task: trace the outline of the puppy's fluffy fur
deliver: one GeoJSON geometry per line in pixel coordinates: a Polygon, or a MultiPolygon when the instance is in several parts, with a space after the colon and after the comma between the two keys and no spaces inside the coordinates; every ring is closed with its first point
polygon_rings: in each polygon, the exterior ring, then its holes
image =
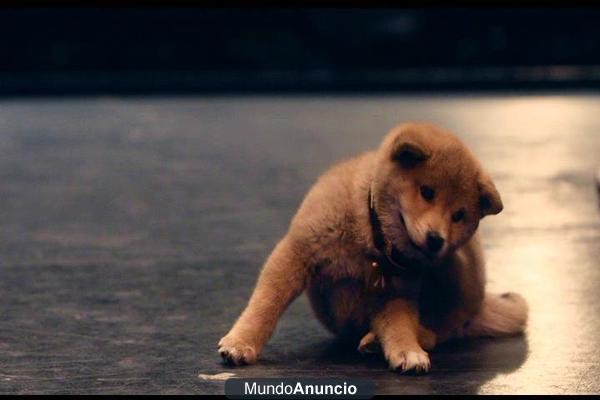
{"type": "Polygon", "coordinates": [[[427,351],[442,342],[455,337],[494,336],[517,334],[523,331],[527,320],[527,305],[522,297],[513,293],[498,295],[485,293],[485,269],[477,228],[481,218],[502,211],[502,201],[492,181],[468,149],[450,132],[427,123],[407,123],[395,127],[384,139],[377,151],[368,152],[334,166],[318,179],[305,198],[290,225],[288,232],[275,247],[262,269],[249,303],[231,330],[218,344],[219,352],[225,361],[237,365],[254,363],[271,335],[279,318],[290,303],[306,289],[317,318],[331,331],[338,335],[355,338],[361,352],[381,348],[391,368],[401,371],[425,372],[431,367],[427,351]],[[420,271],[417,278],[394,276],[388,280],[385,292],[372,292],[365,289],[373,254],[377,254],[369,210],[369,203],[377,214],[385,241],[400,251],[406,267],[420,271]],[[433,251],[428,239],[432,232],[441,239],[433,251]]]}

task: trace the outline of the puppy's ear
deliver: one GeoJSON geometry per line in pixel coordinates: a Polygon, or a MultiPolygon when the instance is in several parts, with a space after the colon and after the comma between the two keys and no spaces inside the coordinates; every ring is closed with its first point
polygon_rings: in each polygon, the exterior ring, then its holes
{"type": "Polygon", "coordinates": [[[429,158],[430,154],[422,147],[413,142],[411,142],[404,140],[397,140],[394,144],[392,151],[392,160],[399,163],[403,167],[408,168],[413,167],[429,158]]]}
{"type": "Polygon", "coordinates": [[[500,213],[503,209],[503,204],[500,195],[490,177],[484,174],[479,179],[478,186],[479,184],[479,204],[481,215],[481,219],[487,215],[494,215],[500,213]]]}

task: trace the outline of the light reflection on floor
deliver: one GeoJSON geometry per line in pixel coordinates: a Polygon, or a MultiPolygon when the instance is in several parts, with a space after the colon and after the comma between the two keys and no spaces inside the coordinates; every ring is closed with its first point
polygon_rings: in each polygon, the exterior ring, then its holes
{"type": "MultiPolygon", "coordinates": [[[[505,213],[495,221],[486,221],[484,229],[489,228],[493,233],[487,253],[490,289],[499,291],[512,290],[520,292],[527,298],[530,308],[530,320],[527,334],[528,356],[524,364],[517,370],[508,374],[499,375],[482,386],[480,393],[497,393],[499,387],[509,384],[513,393],[570,393],[600,389],[598,385],[586,389],[584,376],[593,368],[598,373],[600,343],[596,330],[585,330],[588,325],[598,326],[598,309],[600,277],[600,224],[593,184],[593,172],[600,161],[600,135],[591,135],[585,127],[591,118],[597,118],[600,106],[597,100],[592,108],[589,103],[563,97],[529,98],[499,100],[486,120],[495,122],[490,134],[503,141],[508,157],[496,157],[483,161],[491,173],[501,177],[498,182],[505,204],[505,213]],[[595,150],[597,157],[586,157],[595,150]]],[[[495,150],[485,148],[487,142],[480,139],[479,144],[484,152],[495,150]]]]}

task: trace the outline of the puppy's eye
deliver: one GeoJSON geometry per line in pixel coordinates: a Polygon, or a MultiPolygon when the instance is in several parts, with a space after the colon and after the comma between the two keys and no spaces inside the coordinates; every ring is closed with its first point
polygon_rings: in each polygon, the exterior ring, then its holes
{"type": "Polygon", "coordinates": [[[420,192],[421,195],[426,201],[430,202],[434,199],[435,195],[435,190],[428,186],[423,185],[422,187],[421,185],[420,192]]]}
{"type": "Polygon", "coordinates": [[[460,209],[460,210],[452,214],[452,217],[451,215],[452,222],[457,223],[465,219],[465,213],[464,209],[460,209]]]}

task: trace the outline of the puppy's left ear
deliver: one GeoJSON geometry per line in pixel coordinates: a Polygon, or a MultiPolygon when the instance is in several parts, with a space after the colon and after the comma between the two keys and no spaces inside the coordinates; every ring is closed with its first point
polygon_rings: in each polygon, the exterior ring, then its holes
{"type": "Polygon", "coordinates": [[[503,204],[500,195],[490,177],[485,174],[482,174],[479,179],[478,186],[479,184],[479,204],[481,215],[481,219],[487,215],[494,215],[500,213],[503,209],[503,204]]]}
{"type": "Polygon", "coordinates": [[[393,144],[391,158],[405,168],[410,168],[416,166],[430,157],[430,156],[426,149],[416,143],[398,138],[393,144]]]}

